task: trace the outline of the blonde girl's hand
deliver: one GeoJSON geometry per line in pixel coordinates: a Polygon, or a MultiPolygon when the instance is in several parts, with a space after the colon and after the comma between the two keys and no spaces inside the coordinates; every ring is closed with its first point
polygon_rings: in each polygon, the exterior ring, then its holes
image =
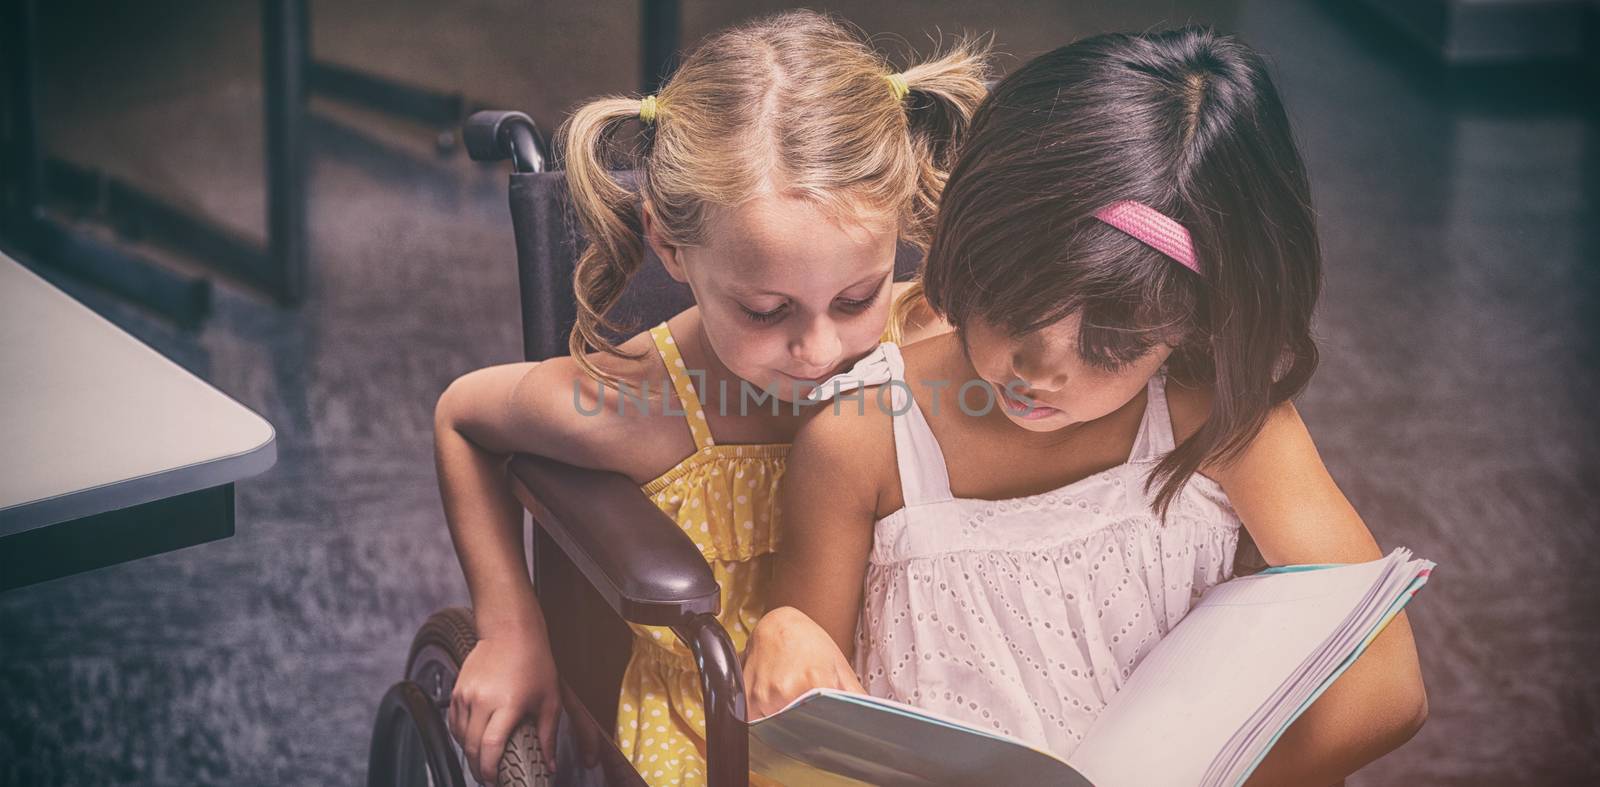
{"type": "Polygon", "coordinates": [[[801,611],[792,607],[779,607],[768,612],[756,626],[746,652],[744,679],[750,718],[757,719],[775,713],[811,688],[826,688],[861,693],[865,692],[850,663],[826,631],[801,611]]]}
{"type": "Polygon", "coordinates": [[[473,777],[481,784],[495,784],[499,762],[512,732],[524,719],[534,722],[542,754],[554,769],[556,727],[561,707],[559,686],[548,642],[543,630],[480,638],[461,666],[452,694],[447,720],[450,732],[462,746],[473,777]]]}

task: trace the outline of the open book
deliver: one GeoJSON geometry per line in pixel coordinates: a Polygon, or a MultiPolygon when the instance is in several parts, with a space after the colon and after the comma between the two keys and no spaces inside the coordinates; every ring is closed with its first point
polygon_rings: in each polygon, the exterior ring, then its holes
{"type": "Polygon", "coordinates": [[[750,724],[750,758],[753,771],[789,785],[894,785],[1047,784],[1112,786],[1157,784],[1236,785],[1243,782],[1285,730],[1357,657],[1426,581],[1434,565],[1402,548],[1379,560],[1358,564],[1279,567],[1219,584],[1208,591],[1175,628],[1152,649],[1098,717],[1067,762],[1019,740],[989,732],[897,702],[832,690],[812,690],[779,712],[750,724]]]}

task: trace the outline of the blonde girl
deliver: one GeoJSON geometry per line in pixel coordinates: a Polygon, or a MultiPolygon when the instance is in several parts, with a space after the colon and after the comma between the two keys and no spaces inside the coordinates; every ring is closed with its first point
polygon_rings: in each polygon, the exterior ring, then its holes
{"type": "MultiPolygon", "coordinates": [[[[573,281],[579,310],[567,358],[490,367],[460,377],[441,395],[436,412],[436,457],[445,512],[471,594],[480,641],[462,667],[447,718],[477,777],[492,777],[507,737],[520,721],[534,722],[544,751],[552,753],[559,699],[545,624],[522,557],[520,508],[502,470],[508,453],[529,452],[627,475],[699,545],[722,589],[721,621],[739,651],[764,608],[770,556],[779,541],[774,501],[792,436],[815,407],[739,408],[744,383],[788,401],[873,350],[889,331],[896,243],[925,247],[952,151],[984,93],[985,59],[981,46],[969,42],[897,72],[855,31],[824,15],[792,11],[714,34],[693,51],[657,96],[601,98],[578,108],[560,135],[574,209],[588,240],[573,281]],[[646,242],[672,277],[691,288],[696,306],[618,345],[607,339],[608,315],[642,261],[646,242]],[[618,408],[618,390],[653,392],[652,406],[618,408]],[[639,171],[637,192],[618,184],[608,170],[619,166],[639,171]],[[628,144],[613,141],[614,130],[643,124],[628,144]]],[[[617,743],[652,785],[703,783],[705,723],[695,664],[667,629],[638,626],[618,705],[617,743]]],[[[909,316],[912,333],[937,328],[909,316]]]]}

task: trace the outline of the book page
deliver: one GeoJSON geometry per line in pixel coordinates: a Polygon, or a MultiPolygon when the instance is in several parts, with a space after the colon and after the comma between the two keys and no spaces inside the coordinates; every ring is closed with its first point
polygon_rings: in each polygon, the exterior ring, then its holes
{"type": "Polygon", "coordinates": [[[1240,578],[1213,587],[1187,616],[1150,652],[1094,724],[1071,759],[1074,766],[1100,787],[1149,784],[1200,784],[1233,735],[1360,609],[1371,604],[1373,594],[1394,563],[1390,558],[1360,564],[1240,578]]]}
{"type": "Polygon", "coordinates": [[[880,785],[946,785],[1045,784],[1079,787],[1091,787],[1073,768],[1056,758],[1023,743],[906,705],[861,695],[825,690],[812,690],[781,711],[751,724],[751,768],[759,774],[788,784],[849,785],[860,783],[880,785]]]}

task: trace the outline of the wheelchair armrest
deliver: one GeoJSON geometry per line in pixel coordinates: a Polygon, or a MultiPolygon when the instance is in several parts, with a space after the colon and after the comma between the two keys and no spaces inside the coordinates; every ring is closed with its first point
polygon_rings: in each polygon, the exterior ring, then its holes
{"type": "Polygon", "coordinates": [[[701,614],[719,612],[720,590],[707,562],[689,537],[642,493],[630,479],[618,473],[587,470],[542,457],[518,453],[508,464],[516,494],[537,522],[622,619],[643,625],[683,626],[701,614]]]}

